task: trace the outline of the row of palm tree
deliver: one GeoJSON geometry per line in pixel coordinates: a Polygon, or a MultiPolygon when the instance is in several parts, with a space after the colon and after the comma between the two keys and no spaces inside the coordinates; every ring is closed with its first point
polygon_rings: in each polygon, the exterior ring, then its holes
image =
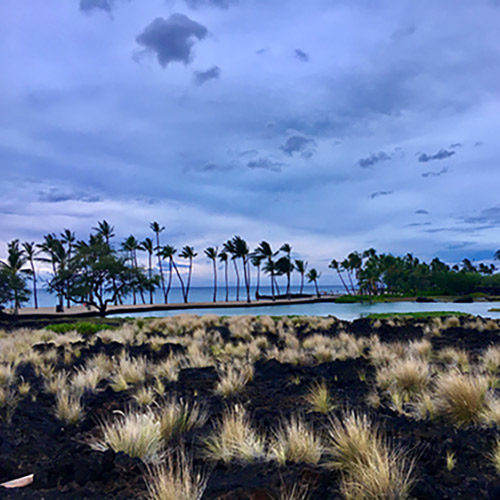
{"type": "MultiPolygon", "coordinates": [[[[193,273],[193,264],[198,254],[192,246],[186,245],[180,250],[169,244],[162,244],[161,235],[166,228],[155,221],[149,225],[154,237],[147,237],[140,241],[133,235],[129,235],[119,244],[117,249],[113,249],[114,227],[104,220],[93,227],[88,241],[78,240],[73,231],[66,229],[58,236],[54,233],[45,234],[41,243],[27,242],[20,244],[17,239],[9,244],[7,261],[1,265],[5,276],[8,270],[18,280],[17,285],[11,278],[11,286],[17,288],[12,299],[16,307],[26,300],[25,280],[31,278],[34,307],[38,309],[38,285],[36,261],[50,266],[52,277],[46,287],[57,296],[58,307],[62,308],[65,300],[67,308],[78,301],[73,294],[82,292],[75,287],[79,280],[76,263],[80,265],[78,272],[97,265],[99,252],[111,263],[110,258],[123,259],[123,263],[134,274],[125,288],[122,275],[110,273],[108,295],[112,295],[115,304],[122,304],[125,299],[125,290],[130,294],[133,304],[148,302],[153,305],[155,289],[161,289],[163,300],[166,304],[176,278],[184,301],[188,303],[193,273]],[[147,269],[140,265],[140,252],[146,252],[147,269]],[[177,258],[183,259],[187,264],[182,265],[177,258]],[[187,270],[184,274],[180,268],[186,266],[187,270]],[[115,293],[119,287],[121,293],[115,293]]],[[[243,283],[246,301],[251,302],[251,266],[255,267],[257,275],[256,299],[260,299],[261,271],[269,275],[272,300],[281,295],[278,277],[286,277],[285,297],[291,298],[291,277],[294,270],[300,274],[300,294],[303,294],[305,278],[314,285],[319,296],[318,281],[320,274],[314,269],[307,271],[308,262],[298,259],[292,260],[292,247],[287,243],[275,251],[267,241],[262,241],[252,252],[246,241],[238,234],[219,246],[209,246],[203,250],[203,254],[212,263],[213,279],[213,301],[217,302],[218,272],[219,264],[224,268],[225,302],[229,301],[229,277],[231,260],[236,284],[236,301],[240,301],[240,291],[243,283]]],[[[92,303],[93,295],[105,296],[106,283],[102,282],[99,291],[88,291],[87,301],[92,303]]]]}

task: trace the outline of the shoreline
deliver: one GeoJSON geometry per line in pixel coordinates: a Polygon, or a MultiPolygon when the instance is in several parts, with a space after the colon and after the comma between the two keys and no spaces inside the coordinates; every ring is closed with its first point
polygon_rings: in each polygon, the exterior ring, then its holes
{"type": "MultiPolygon", "coordinates": [[[[308,304],[319,303],[333,303],[340,295],[326,295],[318,297],[316,296],[302,298],[280,299],[273,300],[269,299],[254,300],[250,302],[243,301],[168,303],[125,305],[110,305],[106,311],[104,318],[110,315],[131,313],[146,312],[199,309],[216,309],[250,307],[261,307],[308,304]]],[[[15,315],[12,309],[5,309],[3,312],[7,319],[31,319],[70,318],[82,318],[99,316],[99,311],[95,308],[78,305],[74,305],[69,308],[65,308],[63,312],[56,312],[55,306],[34,308],[30,307],[21,308],[15,315]]]]}

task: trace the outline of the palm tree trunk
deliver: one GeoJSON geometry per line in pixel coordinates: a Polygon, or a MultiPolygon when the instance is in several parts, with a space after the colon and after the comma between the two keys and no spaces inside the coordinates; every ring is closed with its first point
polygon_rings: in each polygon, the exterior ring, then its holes
{"type": "Polygon", "coordinates": [[[317,280],[314,281],[314,282],[317,296],[320,297],[320,295],[318,287],[317,280]]]}
{"type": "Polygon", "coordinates": [[[301,279],[300,292],[301,295],[303,293],[304,283],[304,274],[302,271],[301,275],[301,279]]]}
{"type": "Polygon", "coordinates": [[[150,282],[150,304],[153,304],[153,297],[152,278],[152,253],[150,252],[148,252],[148,274],[150,282]]]}
{"type": "Polygon", "coordinates": [[[351,273],[352,272],[348,271],[347,272],[351,286],[351,289],[354,296],[355,294],[355,289],[352,278],[351,273]]]}
{"type": "MultiPolygon", "coordinates": [[[[161,257],[158,252],[158,262],[160,273],[161,284],[165,302],[167,302],[167,298],[165,288],[164,278],[163,274],[162,261],[161,257]]],[[[160,249],[160,246],[159,233],[156,233],[157,247],[157,251],[161,250],[160,249]]]]}
{"type": "MultiPolygon", "coordinates": [[[[138,269],[138,265],[137,254],[135,250],[134,249],[133,253],[135,268],[136,272],[138,269]]],[[[146,304],[146,302],[143,289],[140,286],[139,291],[141,298],[143,304],[146,304]]]]}
{"type": "Polygon", "coordinates": [[[213,302],[215,303],[217,299],[217,270],[216,259],[213,259],[213,265],[214,281],[214,285],[213,302]]]}
{"type": "Polygon", "coordinates": [[[239,301],[239,297],[240,281],[239,271],[237,266],[236,259],[233,259],[233,263],[236,275],[236,301],[239,301]]]}
{"type": "Polygon", "coordinates": [[[271,282],[271,286],[272,298],[273,302],[275,299],[274,280],[274,272],[271,270],[270,278],[271,282]]]}
{"type": "Polygon", "coordinates": [[[229,295],[228,284],[228,263],[226,259],[225,264],[225,291],[226,289],[225,301],[228,302],[229,295]]]}
{"type": "Polygon", "coordinates": [[[260,284],[260,263],[257,267],[257,283],[256,292],[256,296],[257,300],[259,298],[260,284]]]}
{"type": "Polygon", "coordinates": [[[173,269],[172,262],[172,258],[170,258],[169,261],[169,279],[166,291],[164,297],[165,303],[168,303],[168,298],[171,287],[172,281],[173,269]]]}
{"type": "Polygon", "coordinates": [[[188,277],[187,281],[185,294],[184,301],[186,304],[188,301],[188,297],[190,288],[192,272],[192,258],[190,258],[189,261],[189,268],[188,277]]]}
{"type": "Polygon", "coordinates": [[[350,295],[350,292],[342,276],[342,275],[338,269],[337,268],[337,272],[343,285],[346,290],[347,294],[350,295]]]}
{"type": "Polygon", "coordinates": [[[37,284],[36,273],[33,260],[30,261],[32,270],[33,278],[33,289],[34,305],[35,309],[38,309],[37,284]]]}
{"type": "Polygon", "coordinates": [[[250,290],[248,272],[247,266],[246,259],[245,257],[242,257],[244,276],[245,284],[247,295],[247,302],[249,303],[251,302],[250,295],[250,290]]]}
{"type": "Polygon", "coordinates": [[[183,298],[184,296],[184,300],[185,304],[187,302],[187,298],[186,298],[184,282],[176,264],[174,260],[172,258],[172,262],[173,266],[178,278],[181,285],[181,290],[183,298]]]}

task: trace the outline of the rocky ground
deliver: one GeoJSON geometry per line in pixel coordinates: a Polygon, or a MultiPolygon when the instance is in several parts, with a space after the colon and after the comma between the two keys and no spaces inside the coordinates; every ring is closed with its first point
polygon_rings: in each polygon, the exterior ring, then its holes
{"type": "MultiPolygon", "coordinates": [[[[414,478],[410,499],[451,499],[500,498],[499,475],[489,458],[498,436],[497,423],[458,426],[441,418],[418,418],[389,404],[383,397],[379,405],[370,404],[368,396],[376,385],[375,365],[369,354],[368,341],[375,333],[382,343],[407,342],[426,338],[432,346],[432,357],[449,347],[467,352],[471,366],[478,363],[486,348],[500,343],[500,330],[490,323],[487,328],[476,327],[472,319],[455,319],[447,325],[444,321],[406,319],[375,321],[364,318],[353,322],[326,320],[314,322],[289,320],[286,336],[270,327],[247,322],[248,335],[215,320],[202,325],[222,346],[237,345],[243,338],[259,336],[267,338],[268,344],[253,359],[254,375],[240,392],[225,397],[214,391],[220,378],[218,349],[212,349],[213,362],[211,366],[180,366],[176,381],[162,379],[164,393],[156,398],[174,395],[188,401],[196,400],[209,413],[205,425],[182,435],[182,442],[193,457],[193,467],[204,471],[208,479],[203,499],[250,500],[284,498],[283,485],[306,485],[310,498],[319,500],[343,498],[340,491],[341,472],[321,464],[291,462],[284,465],[264,458],[248,462],[237,460],[228,462],[208,460],[203,453],[204,440],[227,407],[236,404],[244,406],[256,429],[268,433],[284,418],[300,413],[320,434],[333,416],[341,418],[347,408],[368,414],[386,433],[390,441],[410,452],[415,459],[414,478]],[[299,343],[316,334],[335,339],[340,333],[366,340],[367,345],[354,355],[335,356],[298,361],[281,354],[293,343],[287,335],[295,336],[299,343]],[[310,410],[304,400],[305,390],[319,380],[326,383],[336,407],[328,415],[310,410]],[[447,467],[446,456],[455,457],[454,467],[447,467]]],[[[12,409],[5,404],[0,409],[0,483],[34,472],[34,483],[25,488],[7,490],[0,488],[0,498],[11,499],[121,499],[146,497],[147,467],[140,458],[132,458],[119,450],[95,451],[88,445],[103,418],[131,407],[135,386],[123,391],[114,391],[106,378],[100,381],[96,391],[85,391],[82,396],[84,416],[76,424],[63,424],[54,414],[55,398],[46,389],[46,375],[37,371],[36,361],[21,361],[15,368],[15,380],[29,382],[29,394],[18,398],[12,409]]],[[[184,333],[178,340],[157,321],[157,325],[135,325],[135,337],[127,340],[101,336],[74,337],[70,342],[57,345],[54,339],[38,340],[30,349],[40,354],[56,350],[54,370],[76,370],[97,354],[102,353],[111,358],[125,351],[133,358],[144,357],[151,366],[171,356],[187,354],[189,346],[184,333]],[[69,357],[67,350],[78,354],[69,357]]],[[[17,334],[15,330],[4,333],[4,339],[17,334]]]]}

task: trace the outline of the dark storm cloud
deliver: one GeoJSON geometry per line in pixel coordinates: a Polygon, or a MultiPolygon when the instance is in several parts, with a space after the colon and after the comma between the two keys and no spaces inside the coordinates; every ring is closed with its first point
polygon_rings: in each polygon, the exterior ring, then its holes
{"type": "Polygon", "coordinates": [[[487,223],[496,224],[496,225],[500,224],[500,206],[495,206],[484,209],[480,211],[479,215],[473,216],[468,216],[461,218],[464,222],[472,224],[483,224],[487,223]]]}
{"type": "Polygon", "coordinates": [[[430,213],[426,210],[424,209],[420,209],[415,211],[415,214],[420,215],[426,215],[430,213]]]}
{"type": "Polygon", "coordinates": [[[281,172],[281,168],[284,164],[280,162],[275,161],[269,158],[261,157],[255,160],[252,160],[247,163],[247,167],[251,169],[263,169],[275,172],[281,172]]]}
{"type": "Polygon", "coordinates": [[[111,12],[114,6],[115,0],[80,0],[79,6],[80,10],[85,12],[89,12],[95,9],[103,10],[107,12],[111,12]]]}
{"type": "Polygon", "coordinates": [[[213,66],[205,71],[195,71],[194,76],[195,84],[199,86],[203,85],[205,83],[210,80],[215,79],[219,79],[221,71],[218,66],[213,66]]]}
{"type": "Polygon", "coordinates": [[[285,142],[280,148],[287,155],[291,156],[295,153],[299,153],[304,158],[310,158],[314,154],[314,150],[316,143],[314,139],[298,132],[292,132],[288,137],[285,142]]]}
{"type": "Polygon", "coordinates": [[[457,152],[444,149],[440,149],[439,151],[432,155],[427,154],[423,153],[418,157],[418,161],[421,162],[427,162],[435,160],[442,160],[450,157],[456,154],[456,153],[457,152]]]}
{"type": "Polygon", "coordinates": [[[303,62],[309,62],[309,54],[300,49],[295,49],[294,54],[297,59],[303,62]]]}
{"type": "Polygon", "coordinates": [[[236,4],[238,0],[186,0],[186,4],[191,8],[196,9],[205,5],[217,7],[224,9],[228,8],[232,5],[236,4]]]}
{"type": "Polygon", "coordinates": [[[372,154],[369,156],[365,158],[363,158],[358,161],[358,165],[363,168],[367,168],[372,166],[379,162],[391,160],[391,156],[386,153],[382,151],[376,154],[372,154]]]}
{"type": "Polygon", "coordinates": [[[371,199],[374,199],[378,197],[383,196],[391,195],[394,192],[392,191],[379,191],[372,193],[370,196],[371,199]]]}
{"type": "Polygon", "coordinates": [[[157,18],[149,24],[141,34],[136,37],[137,43],[143,46],[147,50],[156,54],[158,61],[162,67],[166,67],[170,62],[178,61],[188,65],[192,58],[191,50],[196,40],[202,40],[208,35],[208,31],[206,27],[192,20],[185,15],[176,13],[172,15],[167,19],[157,18]]]}
{"type": "Polygon", "coordinates": [[[441,170],[437,171],[430,171],[422,173],[422,177],[426,178],[431,177],[437,177],[442,175],[448,172],[448,167],[443,167],[441,170]]]}
{"type": "Polygon", "coordinates": [[[92,195],[81,192],[64,191],[57,188],[50,188],[43,191],[38,192],[38,197],[39,201],[50,203],[56,203],[68,201],[80,201],[90,203],[94,203],[100,201],[100,197],[96,195],[92,195]]]}

